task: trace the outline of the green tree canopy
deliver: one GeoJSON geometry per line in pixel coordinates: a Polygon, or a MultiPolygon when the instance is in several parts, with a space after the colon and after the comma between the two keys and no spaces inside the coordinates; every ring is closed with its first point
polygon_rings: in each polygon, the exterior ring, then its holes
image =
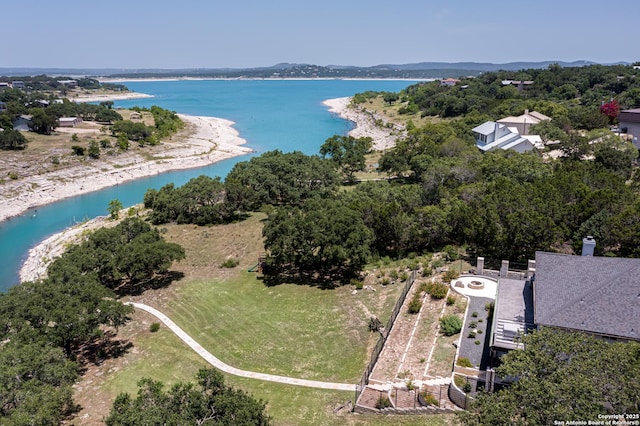
{"type": "Polygon", "coordinates": [[[355,181],[355,172],[362,171],[365,169],[365,155],[372,147],[372,138],[368,137],[356,138],[349,136],[334,135],[326,140],[320,148],[320,154],[324,156],[328,155],[343,172],[348,181],[355,181]]]}
{"type": "Polygon", "coordinates": [[[334,191],[338,181],[338,177],[332,162],[317,156],[309,156],[297,151],[286,153],[277,150],[265,153],[246,162],[237,163],[226,177],[225,184],[227,191],[227,201],[240,210],[258,210],[262,205],[297,204],[313,196],[326,196],[334,191]]]}
{"type": "Polygon", "coordinates": [[[597,420],[599,414],[640,413],[640,345],[636,342],[614,343],[579,332],[570,332],[544,328],[523,337],[524,350],[515,350],[502,357],[502,364],[496,371],[501,378],[510,378],[514,381],[507,387],[494,393],[480,393],[470,411],[459,416],[465,425],[549,425],[557,421],[573,419],[597,420]]]}
{"type": "Polygon", "coordinates": [[[269,254],[267,261],[269,267],[278,271],[294,268],[303,271],[318,271],[325,274],[340,274],[347,277],[360,270],[370,256],[370,244],[373,237],[371,231],[367,228],[358,212],[339,201],[314,198],[297,207],[280,206],[271,213],[263,230],[265,246],[269,254]]]}
{"type": "Polygon", "coordinates": [[[177,383],[164,392],[162,383],[148,379],[141,380],[138,384],[139,390],[136,398],[124,393],[117,397],[105,422],[109,426],[141,425],[146,424],[174,426],[189,425],[261,426],[266,426],[271,422],[266,412],[263,400],[257,400],[244,392],[226,385],[222,373],[214,369],[201,369],[197,374],[197,385],[186,383],[177,383]]]}

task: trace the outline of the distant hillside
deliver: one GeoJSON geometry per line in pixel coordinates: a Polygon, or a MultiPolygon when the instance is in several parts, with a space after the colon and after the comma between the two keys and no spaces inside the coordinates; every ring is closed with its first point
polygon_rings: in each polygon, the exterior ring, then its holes
{"type": "MultiPolygon", "coordinates": [[[[531,62],[514,62],[501,64],[469,62],[426,62],[407,64],[384,64],[368,67],[337,65],[325,66],[306,64],[282,63],[270,66],[241,69],[235,68],[152,69],[123,69],[103,68],[99,69],[83,68],[72,69],[58,68],[0,68],[0,76],[42,75],[93,76],[124,78],[165,77],[238,78],[392,78],[425,79],[470,76],[476,76],[484,72],[503,70],[512,71],[527,69],[543,69],[552,64],[558,64],[563,67],[579,67],[597,64],[594,62],[582,60],[573,62],[553,61],[531,62]]],[[[616,64],[629,65],[625,61],[616,64]]]]}

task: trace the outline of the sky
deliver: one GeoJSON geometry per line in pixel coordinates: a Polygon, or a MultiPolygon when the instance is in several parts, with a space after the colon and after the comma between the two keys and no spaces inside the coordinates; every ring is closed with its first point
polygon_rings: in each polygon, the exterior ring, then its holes
{"type": "Polygon", "coordinates": [[[613,2],[586,0],[300,0],[112,0],[105,1],[67,0],[31,0],[13,5],[11,14],[2,18],[2,31],[5,36],[0,52],[0,67],[87,68],[117,68],[128,69],[151,68],[243,68],[268,66],[283,62],[322,65],[345,65],[366,66],[423,62],[480,62],[503,63],[521,61],[565,61],[586,60],[603,63],[640,61],[640,47],[638,31],[640,0],[620,0],[613,2]]]}

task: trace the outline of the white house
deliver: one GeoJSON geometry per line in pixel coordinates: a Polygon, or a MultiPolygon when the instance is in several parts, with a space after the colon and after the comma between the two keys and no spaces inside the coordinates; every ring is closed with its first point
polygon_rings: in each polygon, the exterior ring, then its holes
{"type": "Polygon", "coordinates": [[[490,151],[496,149],[502,149],[506,150],[511,149],[521,153],[533,150],[536,146],[531,140],[519,134],[517,129],[513,127],[508,127],[503,124],[491,121],[488,121],[472,129],[476,140],[476,145],[482,152],[490,151]]]}
{"type": "Polygon", "coordinates": [[[62,117],[58,119],[59,128],[60,127],[75,127],[81,124],[82,122],[82,118],[78,117],[62,117]]]}
{"type": "Polygon", "coordinates": [[[546,120],[551,120],[551,118],[545,115],[535,111],[530,112],[529,110],[525,110],[524,114],[516,117],[512,116],[497,120],[497,122],[505,125],[508,127],[515,127],[520,135],[529,135],[529,129],[531,125],[534,125],[546,120]]]}

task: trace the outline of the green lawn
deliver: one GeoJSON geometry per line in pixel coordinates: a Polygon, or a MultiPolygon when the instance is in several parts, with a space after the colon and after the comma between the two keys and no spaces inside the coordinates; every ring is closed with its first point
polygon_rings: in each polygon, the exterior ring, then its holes
{"type": "MultiPolygon", "coordinates": [[[[265,382],[226,375],[228,383],[268,402],[267,408],[276,425],[332,425],[447,424],[451,417],[390,417],[332,413],[335,407],[355,398],[355,382],[360,379],[377,336],[368,331],[368,319],[373,314],[385,324],[402,289],[402,285],[376,286],[376,291],[360,291],[353,296],[353,285],[330,290],[304,285],[265,286],[256,273],[246,273],[247,268],[253,265],[262,249],[260,234],[262,215],[256,215],[245,222],[216,227],[169,226],[166,235],[186,248],[187,258],[177,265],[186,275],[182,282],[158,293],[149,292],[138,300],[157,306],[204,347],[225,363],[241,369],[322,381],[354,383],[354,392],[329,391],[265,382]],[[218,266],[229,257],[239,260],[240,265],[232,269],[223,269],[218,266]]],[[[148,332],[148,324],[157,320],[145,313],[136,312],[136,322],[144,321],[147,325],[137,325],[142,329],[133,340],[134,346],[114,370],[106,374],[102,390],[113,397],[123,391],[135,393],[138,380],[146,376],[169,384],[192,380],[195,372],[207,364],[163,326],[155,333],[148,332]]]]}

